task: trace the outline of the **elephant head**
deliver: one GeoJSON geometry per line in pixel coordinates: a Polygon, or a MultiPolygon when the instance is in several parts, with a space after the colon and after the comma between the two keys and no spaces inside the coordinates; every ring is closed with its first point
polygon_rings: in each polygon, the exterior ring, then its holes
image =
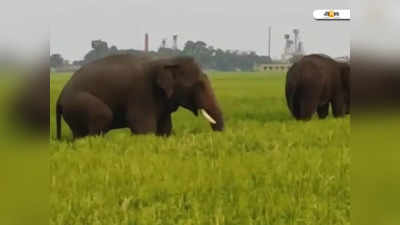
{"type": "Polygon", "coordinates": [[[193,112],[197,116],[199,111],[210,124],[213,130],[218,131],[222,131],[224,127],[223,116],[215,96],[210,82],[206,74],[204,74],[199,66],[192,57],[177,57],[170,59],[162,59],[154,62],[155,72],[154,74],[155,84],[166,100],[172,111],[176,110],[180,106],[181,106],[193,112]]]}
{"type": "Polygon", "coordinates": [[[350,88],[351,82],[350,84],[351,77],[350,79],[351,73],[351,71],[349,63],[344,63],[340,62],[339,64],[340,72],[341,79],[345,97],[345,110],[346,114],[350,114],[350,110],[351,94],[350,88]]]}

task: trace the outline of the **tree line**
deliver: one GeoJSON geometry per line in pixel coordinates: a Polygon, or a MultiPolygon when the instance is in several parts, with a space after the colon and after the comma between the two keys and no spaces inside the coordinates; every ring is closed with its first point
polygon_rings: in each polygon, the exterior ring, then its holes
{"type": "MultiPolygon", "coordinates": [[[[127,49],[125,50],[119,49],[115,46],[108,47],[108,43],[100,40],[92,41],[92,49],[86,54],[82,60],[73,61],[72,64],[82,66],[87,64],[95,60],[111,55],[124,54],[141,55],[146,54],[155,58],[169,56],[193,56],[199,64],[205,69],[211,70],[230,71],[240,70],[241,71],[253,71],[256,65],[273,62],[268,56],[261,56],[252,51],[224,50],[208,45],[202,41],[187,41],[182,50],[178,49],[173,49],[164,47],[160,47],[157,51],[151,51],[147,53],[143,51],[132,49],[127,49]]],[[[60,54],[55,54],[50,57],[50,63],[52,67],[58,67],[70,62],[63,59],[60,54]]]]}

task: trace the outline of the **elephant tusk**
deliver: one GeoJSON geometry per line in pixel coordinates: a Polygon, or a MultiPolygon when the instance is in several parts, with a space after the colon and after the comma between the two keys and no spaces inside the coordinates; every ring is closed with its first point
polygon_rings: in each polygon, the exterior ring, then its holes
{"type": "Polygon", "coordinates": [[[206,120],[213,124],[216,124],[216,121],[205,111],[207,110],[201,109],[200,110],[200,111],[206,120]]]}

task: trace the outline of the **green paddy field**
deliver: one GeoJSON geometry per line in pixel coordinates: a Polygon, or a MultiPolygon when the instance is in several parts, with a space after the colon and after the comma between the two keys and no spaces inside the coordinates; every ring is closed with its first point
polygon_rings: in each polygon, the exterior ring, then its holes
{"type": "Polygon", "coordinates": [[[252,72],[230,73],[212,72],[210,75],[214,90],[224,114],[226,131],[219,133],[213,132],[206,121],[181,107],[173,116],[174,134],[167,139],[151,135],[132,136],[128,129],[115,130],[102,137],[89,137],[73,141],[71,131],[63,120],[62,141],[56,140],[55,105],[58,95],[72,74],[51,74],[50,163],[50,225],[112,225],[116,224],[177,225],[221,225],[225,224],[240,225],[329,225],[350,224],[350,117],[335,119],[331,116],[324,120],[316,118],[309,122],[297,122],[289,115],[284,96],[285,72],[252,72]]]}

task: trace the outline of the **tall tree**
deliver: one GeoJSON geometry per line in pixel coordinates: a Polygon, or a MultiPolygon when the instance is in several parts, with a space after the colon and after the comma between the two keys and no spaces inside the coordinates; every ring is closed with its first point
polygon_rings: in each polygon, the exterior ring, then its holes
{"type": "Polygon", "coordinates": [[[62,54],[54,54],[50,56],[50,66],[56,68],[54,67],[59,67],[63,65],[64,64],[64,60],[62,56],[60,55],[62,54]]]}

